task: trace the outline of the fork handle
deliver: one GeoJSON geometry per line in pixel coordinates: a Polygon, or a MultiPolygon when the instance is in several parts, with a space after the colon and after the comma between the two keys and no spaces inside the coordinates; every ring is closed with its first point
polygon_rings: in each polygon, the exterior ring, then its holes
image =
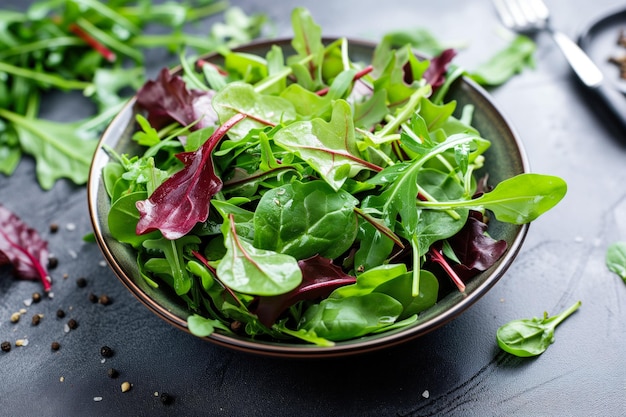
{"type": "Polygon", "coordinates": [[[563,53],[573,69],[586,86],[594,88],[600,86],[603,80],[603,75],[601,71],[597,66],[581,48],[577,44],[564,34],[558,31],[553,30],[551,33],[552,37],[563,53]]]}

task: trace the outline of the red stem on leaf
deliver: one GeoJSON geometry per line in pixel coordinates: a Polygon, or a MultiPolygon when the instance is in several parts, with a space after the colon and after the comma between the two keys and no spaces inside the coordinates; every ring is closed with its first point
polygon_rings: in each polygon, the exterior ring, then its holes
{"type": "Polygon", "coordinates": [[[68,27],[69,30],[84,41],[101,55],[109,62],[115,62],[116,58],[116,54],[100,42],[93,37],[78,25],[72,22],[68,27]]]}
{"type": "Polygon", "coordinates": [[[217,275],[216,270],[209,264],[207,259],[203,255],[198,252],[194,250],[192,253],[196,259],[202,263],[206,267],[211,271],[215,279],[224,289],[232,298],[238,302],[240,306],[244,306],[242,303],[233,291],[221,281],[217,275]]]}
{"type": "Polygon", "coordinates": [[[29,260],[32,264],[34,268],[37,272],[37,274],[43,286],[46,293],[51,290],[51,282],[44,266],[40,263],[38,259],[31,254],[31,253],[21,246],[16,244],[10,239],[7,237],[5,237],[8,243],[14,248],[18,251],[24,254],[29,260]]]}
{"type": "Polygon", "coordinates": [[[224,76],[228,75],[228,72],[227,72],[217,65],[203,59],[199,59],[195,62],[199,69],[200,68],[204,67],[206,65],[215,68],[220,75],[224,76]]]}
{"type": "MultiPolygon", "coordinates": [[[[373,71],[373,65],[369,65],[363,69],[355,74],[353,78],[353,82],[358,80],[373,71]]],[[[329,91],[329,87],[326,87],[322,89],[317,91],[316,93],[318,96],[322,96],[326,95],[329,91]]]]}
{"type": "Polygon", "coordinates": [[[432,261],[438,263],[442,267],[452,280],[458,288],[461,293],[464,293],[466,287],[460,278],[443,256],[439,250],[431,246],[429,253],[432,261]]]}

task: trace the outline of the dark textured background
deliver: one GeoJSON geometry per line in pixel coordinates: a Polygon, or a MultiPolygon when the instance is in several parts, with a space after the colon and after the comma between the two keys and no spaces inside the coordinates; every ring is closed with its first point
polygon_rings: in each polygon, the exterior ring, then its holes
{"type": "MultiPolygon", "coordinates": [[[[482,299],[456,320],[428,335],[395,348],[363,356],[331,360],[299,361],[265,358],[229,351],[190,336],[164,323],[133,298],[105,265],[96,245],[81,241],[90,230],[85,189],[61,181],[51,191],[43,192],[36,183],[33,160],[25,159],[11,178],[0,176],[0,202],[42,233],[60,264],[54,271],[54,296],[30,307],[20,323],[13,325],[8,320],[41,285],[13,279],[7,269],[0,269],[0,341],[28,337],[29,345],[0,354],[0,415],[15,416],[296,416],[617,416],[626,413],[626,285],[603,265],[606,246],[616,240],[626,240],[626,136],[599,116],[602,111],[576,83],[566,63],[548,35],[538,35],[537,66],[492,92],[496,103],[520,133],[534,172],[563,176],[570,190],[560,205],[532,224],[521,254],[502,280],[482,299]],[[500,352],[495,343],[495,329],[509,320],[562,311],[580,298],[584,305],[557,330],[555,343],[537,359],[519,359],[500,352]],[[109,307],[89,302],[88,293],[109,295],[114,301],[109,307]],[[153,393],[167,392],[175,397],[174,403],[164,407],[153,393]],[[114,348],[115,356],[102,363],[99,351],[104,344],[114,348]],[[78,329],[64,334],[63,325],[71,316],[79,322],[78,329]],[[46,315],[38,328],[30,325],[30,317],[38,312],[46,315]],[[118,379],[109,379],[105,371],[112,366],[121,372],[118,379]],[[132,391],[122,393],[119,386],[124,380],[133,383],[132,391]],[[74,281],[80,276],[88,278],[88,287],[78,288],[74,281]],[[59,321],[53,313],[61,307],[69,314],[59,321]],[[50,350],[50,342],[57,340],[63,345],[57,353],[50,350]],[[47,231],[52,222],[61,225],[56,235],[47,231]]],[[[495,12],[489,1],[334,1],[318,0],[269,2],[231,1],[249,13],[263,10],[276,24],[277,35],[290,35],[289,13],[295,4],[308,7],[327,35],[358,37],[375,40],[391,29],[429,28],[437,38],[463,46],[457,62],[471,69],[505,44],[495,12]]],[[[548,0],[557,26],[573,37],[591,20],[616,6],[615,0],[548,0]]],[[[88,113],[79,97],[60,94],[46,98],[44,117],[70,121],[88,113]]],[[[177,60],[163,52],[152,52],[149,58],[151,74],[177,60]]],[[[0,6],[23,8],[30,2],[6,0],[0,6]]]]}

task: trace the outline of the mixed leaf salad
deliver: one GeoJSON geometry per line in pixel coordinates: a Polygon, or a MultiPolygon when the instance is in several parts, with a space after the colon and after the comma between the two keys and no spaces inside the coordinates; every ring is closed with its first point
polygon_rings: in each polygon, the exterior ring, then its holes
{"type": "Polygon", "coordinates": [[[313,343],[322,346],[413,324],[420,319],[420,313],[437,303],[442,287],[452,282],[463,292],[466,281],[493,265],[507,250],[507,243],[487,234],[487,223],[491,214],[499,221],[520,224],[530,222],[557,204],[566,192],[566,183],[558,177],[527,173],[504,180],[491,189],[486,172],[478,176],[490,144],[471,124],[472,108],[456,109],[456,102],[443,102],[449,87],[463,72],[449,64],[456,53],[450,49],[431,59],[417,59],[410,47],[394,48],[384,42],[378,45],[369,64],[350,60],[350,43],[345,39],[324,42],[321,31],[307,10],[299,7],[292,12],[293,35],[292,50],[273,45],[265,56],[222,50],[220,63],[183,58],[181,76],[163,68],[157,79],[147,82],[137,94],[137,131],[132,136],[144,153],[129,156],[108,148],[112,160],[103,170],[104,185],[112,203],[107,220],[112,237],[135,248],[140,273],[150,285],[177,294],[189,308],[188,327],[198,337],[217,332],[265,340],[313,343]]]}

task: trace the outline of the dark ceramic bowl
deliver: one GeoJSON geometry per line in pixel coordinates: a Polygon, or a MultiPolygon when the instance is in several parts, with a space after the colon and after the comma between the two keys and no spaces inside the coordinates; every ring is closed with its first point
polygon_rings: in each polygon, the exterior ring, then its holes
{"type": "MultiPolygon", "coordinates": [[[[357,354],[392,346],[423,335],[443,325],[458,316],[481,297],[501,278],[516,256],[525,237],[528,227],[503,223],[493,220],[489,226],[489,232],[494,238],[507,240],[508,250],[500,260],[488,270],[476,276],[467,283],[466,293],[462,294],[455,290],[440,298],[437,304],[420,314],[419,321],[409,327],[337,343],[331,347],[322,347],[290,343],[277,343],[256,341],[243,337],[237,337],[215,333],[205,340],[225,347],[248,352],[272,356],[309,358],[330,357],[357,354]]],[[[109,232],[107,221],[110,203],[103,184],[102,169],[109,161],[109,156],[102,148],[107,146],[114,149],[119,153],[135,153],[136,147],[131,137],[136,128],[135,115],[137,111],[133,98],[115,118],[103,134],[93,160],[88,187],[88,200],[91,219],[97,241],[107,261],[120,280],[136,298],[165,321],[187,332],[186,318],[191,314],[175,294],[148,286],[140,275],[133,249],[113,239],[109,232]]],[[[459,109],[468,104],[475,106],[473,124],[492,145],[487,153],[485,170],[489,173],[492,184],[527,171],[528,165],[522,145],[512,128],[484,90],[468,79],[459,79],[453,85],[448,94],[447,100],[457,100],[459,109]]],[[[238,51],[264,55],[273,44],[278,44],[286,51],[291,50],[289,39],[259,42],[240,47],[238,51]]],[[[351,58],[356,61],[370,61],[375,45],[371,43],[351,40],[350,44],[351,58]]],[[[210,55],[205,58],[219,63],[220,56],[210,55]]]]}

